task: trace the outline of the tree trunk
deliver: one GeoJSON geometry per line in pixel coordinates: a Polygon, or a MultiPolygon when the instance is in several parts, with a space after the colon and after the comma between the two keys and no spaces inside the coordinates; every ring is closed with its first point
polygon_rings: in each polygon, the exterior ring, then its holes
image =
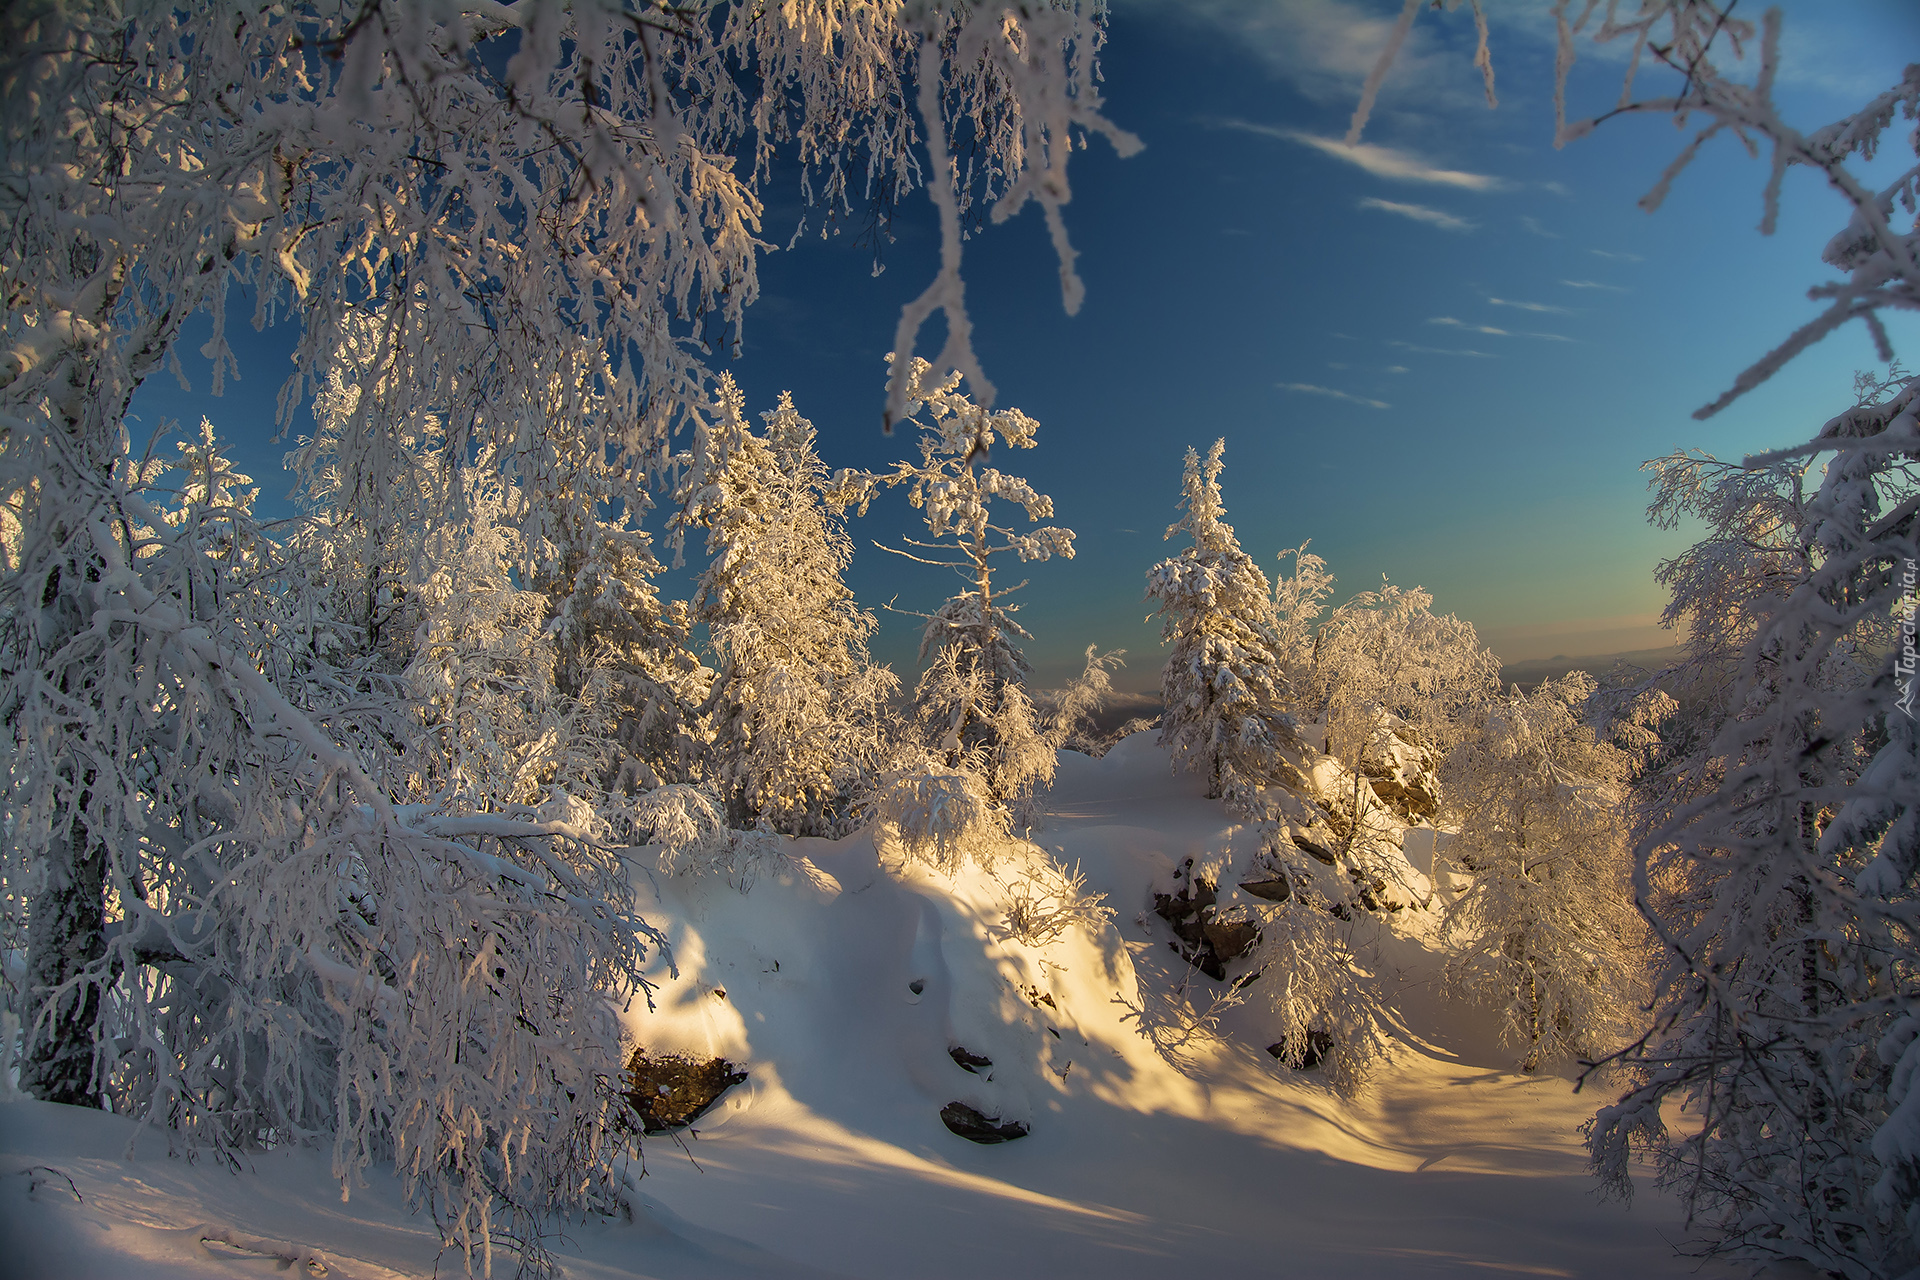
{"type": "Polygon", "coordinates": [[[30,903],[26,988],[28,1007],[25,1051],[19,1079],[22,1090],[44,1101],[73,1105],[100,1107],[100,1091],[94,1079],[94,1040],[101,1002],[100,982],[86,979],[76,990],[58,990],[96,966],[105,954],[105,851],[91,839],[83,821],[76,819],[69,834],[49,841],[45,884],[30,903]]]}

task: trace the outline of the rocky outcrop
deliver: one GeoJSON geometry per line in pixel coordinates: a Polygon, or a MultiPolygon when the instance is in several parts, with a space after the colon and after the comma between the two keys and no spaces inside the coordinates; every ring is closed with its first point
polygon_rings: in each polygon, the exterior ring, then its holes
{"type": "Polygon", "coordinates": [[[679,1055],[649,1055],[636,1047],[627,1066],[628,1089],[624,1092],[646,1133],[657,1133],[686,1127],[711,1108],[726,1090],[749,1077],[724,1058],[700,1059],[679,1055]]]}
{"type": "Polygon", "coordinates": [[[942,1108],[940,1115],[945,1126],[953,1133],[976,1143],[987,1145],[1000,1143],[1027,1136],[1030,1131],[1027,1125],[1018,1121],[1003,1123],[996,1117],[988,1117],[966,1103],[955,1101],[942,1108]]]}
{"type": "Polygon", "coordinates": [[[1226,964],[1249,953],[1260,938],[1257,926],[1243,916],[1222,915],[1214,883],[1192,874],[1192,859],[1188,859],[1174,875],[1181,888],[1174,894],[1155,893],[1155,912],[1170,925],[1179,942],[1172,944],[1187,962],[1217,981],[1224,981],[1226,964]]]}

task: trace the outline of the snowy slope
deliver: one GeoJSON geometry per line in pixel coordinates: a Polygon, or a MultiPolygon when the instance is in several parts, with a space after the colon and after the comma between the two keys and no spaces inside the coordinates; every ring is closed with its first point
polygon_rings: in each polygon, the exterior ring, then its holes
{"type": "MultiPolygon", "coordinates": [[[[640,872],[647,912],[671,937],[678,976],[657,965],[657,1010],[633,1009],[628,1027],[649,1050],[727,1055],[751,1075],[682,1141],[650,1140],[637,1222],[574,1225],[555,1247],[573,1276],[1160,1277],[1195,1266],[1304,1277],[1485,1275],[1685,1277],[1728,1273],[1674,1253],[1685,1233],[1676,1205],[1646,1189],[1631,1208],[1595,1200],[1576,1131],[1597,1100],[1558,1077],[1517,1075],[1482,1014],[1452,1006],[1437,988],[1418,912],[1382,943],[1383,980],[1403,1006],[1392,1055],[1357,1101],[1342,1101],[1313,1072],[1286,1072],[1265,1053],[1258,983],[1213,1033],[1183,1033],[1168,992],[1188,974],[1149,908],[1151,889],[1187,856],[1202,865],[1251,842],[1140,734],[1099,760],[1067,755],[1036,841],[1081,864],[1118,914],[1099,939],[1074,932],[1039,950],[997,937],[1003,893],[986,872],[887,874],[868,838],[798,842],[791,865],[741,894],[723,882],[640,872]],[[949,1134],[938,1114],[952,1100],[1033,1128],[1021,1141],[980,1147],[949,1134]],[[948,1055],[956,1044],[994,1064],[970,1075],[948,1055]]],[[[391,1183],[375,1183],[341,1205],[322,1152],[267,1152],[241,1172],[166,1158],[155,1134],[125,1163],[126,1121],[19,1101],[0,1110],[0,1206],[12,1235],[4,1263],[23,1276],[253,1276],[275,1271],[275,1262],[195,1239],[200,1221],[322,1250],[337,1276],[432,1275],[432,1228],[402,1213],[391,1183]]]]}

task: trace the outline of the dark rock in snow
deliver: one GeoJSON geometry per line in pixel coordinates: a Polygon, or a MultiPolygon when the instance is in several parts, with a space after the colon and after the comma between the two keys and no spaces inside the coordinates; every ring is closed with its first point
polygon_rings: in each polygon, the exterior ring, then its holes
{"type": "Polygon", "coordinates": [[[1179,942],[1174,948],[1189,963],[1216,981],[1225,981],[1225,964],[1249,952],[1259,937],[1257,927],[1247,920],[1220,920],[1215,884],[1195,877],[1176,894],[1155,893],[1155,912],[1168,922],[1179,942]]]}
{"type": "MultiPolygon", "coordinates": [[[[1296,1069],[1307,1070],[1318,1066],[1330,1051],[1334,1042],[1330,1034],[1322,1030],[1314,1029],[1307,1032],[1305,1045],[1301,1049],[1296,1069]]],[[[1285,1062],[1288,1057],[1289,1045],[1285,1040],[1268,1046],[1269,1054],[1285,1062]]]]}
{"type": "Polygon", "coordinates": [[[724,1058],[701,1060],[680,1055],[649,1056],[637,1047],[628,1062],[626,1097],[639,1117],[644,1133],[657,1133],[688,1126],[711,1107],[727,1089],[749,1077],[724,1058]]]}
{"type": "Polygon", "coordinates": [[[1329,844],[1318,838],[1296,833],[1293,837],[1294,844],[1309,856],[1329,867],[1336,864],[1337,859],[1329,844]]]}
{"type": "Polygon", "coordinates": [[[974,1054],[958,1044],[949,1047],[949,1054],[953,1061],[963,1069],[978,1075],[982,1068],[992,1067],[992,1061],[984,1055],[974,1054]]]}
{"type": "Polygon", "coordinates": [[[1216,957],[1223,962],[1239,958],[1250,952],[1260,936],[1258,928],[1249,920],[1209,921],[1204,925],[1205,937],[1216,957]]]}
{"type": "Polygon", "coordinates": [[[1002,1124],[997,1117],[987,1117],[969,1105],[956,1101],[942,1108],[940,1115],[945,1126],[957,1135],[979,1144],[995,1144],[1027,1136],[1030,1127],[1018,1121],[1002,1124]]]}
{"type": "Polygon", "coordinates": [[[1286,902],[1291,895],[1291,883],[1283,876],[1264,880],[1240,882],[1239,888],[1250,895],[1265,900],[1275,902],[1286,902]]]}

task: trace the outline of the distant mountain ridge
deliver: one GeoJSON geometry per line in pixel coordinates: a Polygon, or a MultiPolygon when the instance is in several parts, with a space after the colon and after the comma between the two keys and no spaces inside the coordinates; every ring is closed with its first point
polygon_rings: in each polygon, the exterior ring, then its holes
{"type": "Polygon", "coordinates": [[[1653,670],[1680,657],[1682,652],[1679,645],[1606,654],[1572,657],[1562,655],[1503,664],[1500,677],[1505,685],[1517,684],[1530,690],[1546,680],[1557,678],[1579,669],[1599,678],[1621,663],[1653,670]]]}

